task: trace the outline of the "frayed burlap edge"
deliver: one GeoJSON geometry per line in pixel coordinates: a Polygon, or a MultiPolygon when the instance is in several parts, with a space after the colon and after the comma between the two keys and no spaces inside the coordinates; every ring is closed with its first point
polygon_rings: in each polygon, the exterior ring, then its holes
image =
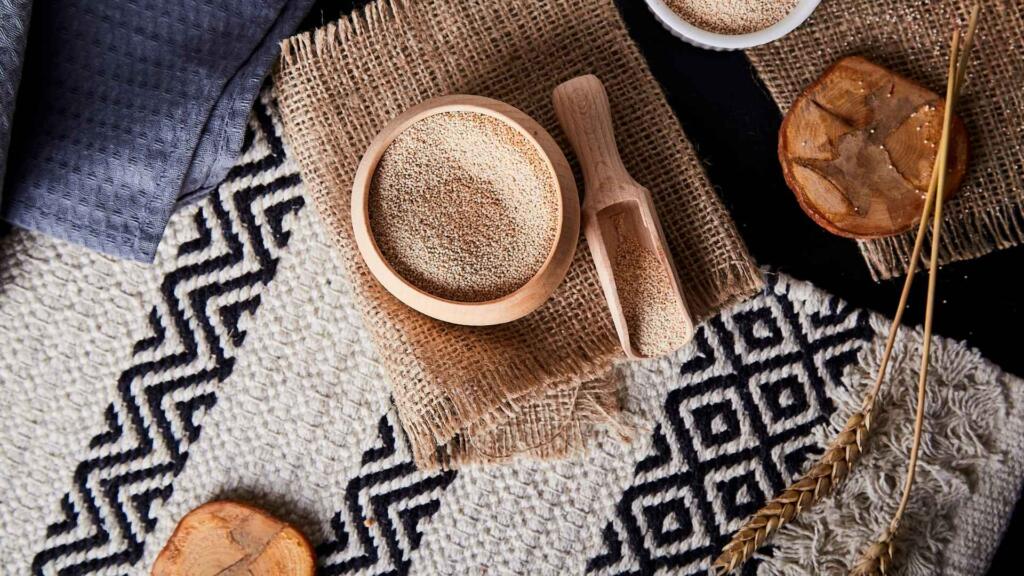
{"type": "Polygon", "coordinates": [[[553,389],[532,392],[527,399],[520,398],[515,410],[506,413],[507,420],[498,424],[474,423],[443,446],[439,446],[428,465],[447,468],[479,462],[500,463],[523,457],[539,460],[559,459],[583,453],[590,440],[598,434],[611,433],[624,442],[631,442],[634,435],[634,427],[629,417],[621,411],[621,390],[613,372],[603,377],[573,385],[559,385],[553,389]],[[547,422],[556,421],[561,425],[540,429],[530,425],[530,419],[538,417],[547,422]],[[562,407],[558,414],[548,414],[552,407],[562,407]],[[508,447],[504,452],[494,452],[494,446],[508,447]]]}
{"type": "MultiPolygon", "coordinates": [[[[943,264],[976,258],[998,250],[1006,249],[1024,243],[1024,205],[1014,203],[994,206],[985,210],[965,210],[955,218],[955,226],[944,226],[940,241],[939,262],[943,264]]],[[[858,241],[859,249],[868,263],[873,278],[878,281],[906,274],[915,239],[911,233],[867,241],[858,241]]],[[[921,255],[921,270],[928,270],[929,256],[926,249],[921,255]]],[[[930,242],[926,240],[925,246],[930,246],[930,242]]]]}
{"type": "Polygon", "coordinates": [[[360,34],[370,33],[393,22],[400,22],[400,14],[405,4],[405,0],[375,0],[345,16],[318,29],[287,38],[280,43],[282,53],[278,72],[284,72],[288,66],[299,65],[304,58],[310,60],[324,56],[342,56],[338,50],[351,38],[360,34]]]}
{"type": "Polygon", "coordinates": [[[432,407],[429,418],[411,418],[403,415],[407,408],[396,403],[418,466],[423,469],[448,468],[477,463],[499,463],[518,457],[541,459],[557,459],[583,453],[588,440],[602,430],[623,428],[618,386],[612,379],[612,361],[621,354],[615,349],[605,357],[577,363],[578,378],[566,380],[553,377],[541,363],[536,363],[537,370],[529,371],[537,376],[524,378],[517,374],[515,381],[499,372],[486,372],[481,376],[501,382],[516,382],[505,389],[515,391],[494,407],[467,400],[464,396],[445,396],[443,405],[432,407]],[[578,399],[556,419],[524,419],[521,414],[526,406],[562,394],[572,394],[578,399]],[[586,409],[593,406],[604,407],[603,411],[586,409]]]}

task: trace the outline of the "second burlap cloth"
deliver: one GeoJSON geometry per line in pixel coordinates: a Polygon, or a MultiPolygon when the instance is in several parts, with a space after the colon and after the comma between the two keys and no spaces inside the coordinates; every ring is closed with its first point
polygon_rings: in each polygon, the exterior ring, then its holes
{"type": "MultiPolygon", "coordinates": [[[[970,169],[958,195],[945,208],[939,258],[944,263],[972,258],[1024,242],[1024,87],[1024,4],[1019,0],[987,0],[982,3],[981,21],[965,90],[957,109],[967,127],[970,140],[970,169]]],[[[839,58],[849,55],[863,55],[940,93],[944,90],[952,21],[965,22],[972,6],[980,0],[909,1],[905,0],[825,0],[801,28],[779,41],[748,51],[748,56],[783,111],[788,110],[799,93],[839,58]]],[[[875,278],[887,278],[905,273],[914,242],[914,232],[858,243],[875,278]]]]}
{"type": "Polygon", "coordinates": [[[700,319],[759,290],[762,281],[730,219],[707,180],[692,149],[623,24],[612,0],[495,0],[464,2],[437,0],[383,0],[321,29],[285,41],[276,86],[287,138],[309,190],[348,267],[362,311],[392,384],[393,398],[419,466],[430,467],[500,461],[514,456],[557,457],[578,451],[596,427],[619,422],[618,392],[608,373],[620,350],[587,246],[582,241],[568,275],[549,302],[520,321],[492,327],[464,327],[436,321],[401,304],[374,280],[355,249],[350,221],[350,189],[358,161],[374,135],[393,117],[427,98],[454,93],[478,94],[506,101],[536,118],[568,150],[554,115],[550,96],[556,85],[581,74],[595,73],[607,84],[624,162],[638,181],[652,189],[693,312],[700,319]]]}

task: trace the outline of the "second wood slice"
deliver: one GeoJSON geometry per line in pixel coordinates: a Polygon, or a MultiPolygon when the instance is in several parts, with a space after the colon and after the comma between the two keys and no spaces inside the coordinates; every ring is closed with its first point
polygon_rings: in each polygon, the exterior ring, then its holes
{"type": "MultiPolygon", "coordinates": [[[[911,229],[920,218],[942,132],[943,100],[939,95],[864,58],[848,57],[839,61],[800,95],[785,118],[780,131],[779,156],[786,179],[804,211],[823,227],[838,235],[864,239],[894,235],[911,229]]],[[[968,141],[963,122],[954,117],[946,192],[947,199],[956,193],[966,170],[968,154],[968,141]]]]}
{"type": "Polygon", "coordinates": [[[151,576],[313,576],[315,569],[314,555],[310,545],[303,535],[294,528],[261,510],[238,502],[217,501],[205,504],[187,514],[181,521],[154,563],[151,576]]]}

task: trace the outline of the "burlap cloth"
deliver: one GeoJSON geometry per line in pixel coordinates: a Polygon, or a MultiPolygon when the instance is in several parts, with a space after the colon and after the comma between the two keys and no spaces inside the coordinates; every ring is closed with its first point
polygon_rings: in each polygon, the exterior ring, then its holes
{"type": "Polygon", "coordinates": [[[462,327],[435,321],[404,306],[374,280],[355,250],[350,223],[350,188],[358,160],[374,135],[393,117],[428,97],[454,93],[478,94],[503,100],[527,112],[547,128],[568,151],[549,100],[555,85],[584,73],[595,73],[607,84],[625,163],[638,180],[653,191],[692,311],[702,319],[728,304],[752,295],[761,287],[761,279],[733,225],[706,178],[677,121],[623,25],[612,0],[492,0],[472,2],[381,0],[322,29],[286,40],[276,82],[286,135],[310,192],[347,265],[362,312],[392,384],[393,398],[419,467],[453,466],[468,462],[492,462],[519,455],[543,458],[562,456],[580,449],[596,425],[618,421],[618,390],[607,374],[620,352],[587,246],[582,242],[567,277],[548,304],[518,322],[492,327],[462,327]]]}
{"type": "MultiPolygon", "coordinates": [[[[971,149],[970,169],[958,197],[947,204],[939,256],[941,264],[976,257],[1024,242],[1024,39],[1024,4],[1019,0],[984,0],[976,48],[973,51],[968,83],[957,109],[968,127],[971,149]]],[[[949,38],[954,17],[963,23],[976,0],[950,0],[923,2],[900,0],[825,0],[804,25],[782,40],[747,52],[748,56],[781,108],[787,111],[798,94],[838,58],[853,54],[863,55],[925,85],[940,94],[944,90],[949,38]]],[[[893,237],[858,243],[875,278],[886,278],[905,273],[914,240],[913,232],[893,237]]]]}

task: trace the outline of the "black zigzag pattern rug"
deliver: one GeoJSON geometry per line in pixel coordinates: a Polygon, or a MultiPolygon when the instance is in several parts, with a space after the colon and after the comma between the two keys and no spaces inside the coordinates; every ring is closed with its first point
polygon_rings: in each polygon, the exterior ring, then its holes
{"type": "Polygon", "coordinates": [[[347,482],[344,493],[344,507],[333,515],[330,522],[332,537],[316,548],[319,573],[326,576],[353,574],[407,575],[411,566],[410,552],[419,548],[422,538],[419,523],[440,511],[441,503],[439,497],[455,480],[457,471],[422,472],[417,470],[393,410],[381,418],[377,426],[376,443],[362,453],[360,471],[347,482]]]}
{"type": "Polygon", "coordinates": [[[106,429],[93,436],[73,474],[72,489],[60,500],[61,518],[47,527],[46,540],[32,562],[32,573],[72,576],[125,568],[138,562],[143,553],[146,536],[155,526],[150,507],[172,496],[174,480],[186,465],[190,446],[200,439],[202,415],[217,403],[217,385],[233,372],[235,352],[243,345],[246,335],[238,323],[243,316],[256,314],[260,305],[260,292],[274,279],[278,261],[277,252],[288,245],[287,216],[303,209],[305,202],[298,188],[299,174],[284,169],[285,151],[267,105],[269,90],[256,105],[243,153],[251,152],[257,138],[266,152],[231,170],[223,185],[199,206],[194,215],[194,238],[178,246],[177,259],[181,265],[165,275],[160,287],[162,302],[152,308],[148,318],[152,333],[133,344],[133,364],[118,377],[116,398],[105,410],[106,429]]]}
{"type": "MultiPolygon", "coordinates": [[[[176,247],[179,266],[166,275],[161,285],[162,305],[153,307],[147,318],[151,333],[134,343],[132,353],[136,362],[118,377],[118,398],[103,412],[107,428],[94,436],[73,474],[73,489],[60,500],[61,518],[47,527],[45,544],[33,559],[32,573],[68,576],[147,571],[140,563],[148,536],[157,524],[150,507],[172,497],[175,479],[185,467],[190,449],[201,439],[201,418],[217,404],[217,385],[232,374],[236,353],[244,346],[246,335],[239,320],[258,313],[262,293],[275,277],[280,251],[288,245],[287,216],[305,208],[297,173],[285,169],[285,154],[268,88],[255,108],[243,152],[251,152],[256,141],[267,152],[233,169],[220,189],[201,204],[192,217],[193,237],[176,247]]],[[[407,574],[411,565],[409,554],[421,545],[420,523],[440,510],[439,496],[455,480],[456,471],[419,472],[394,417],[390,412],[378,421],[375,443],[363,452],[358,472],[346,483],[341,507],[330,519],[330,537],[316,548],[321,574],[407,574]]]]}
{"type": "MultiPolygon", "coordinates": [[[[628,368],[636,379],[629,386],[645,387],[643,411],[653,419],[649,453],[634,456],[630,447],[616,453],[623,475],[610,474],[597,457],[565,466],[534,465],[512,480],[496,475],[416,470],[393,410],[381,417],[372,409],[350,422],[372,436],[366,445],[346,445],[342,430],[329,446],[338,447],[344,476],[316,484],[325,491],[301,496],[317,502],[302,519],[305,532],[319,535],[318,569],[322,575],[395,575],[439,571],[459,562],[458,572],[533,573],[541,564],[558,573],[623,574],[699,574],[736,527],[800,471],[819,450],[818,436],[846,391],[842,376],[876,338],[874,316],[802,283],[770,274],[765,292],[710,319],[697,332],[694,343],[671,358],[628,368]],[[564,487],[585,472],[590,493],[573,501],[548,494],[552,486],[564,487]],[[594,528],[595,537],[578,540],[583,525],[594,528]],[[487,554],[468,549],[486,540],[487,554]],[[546,562],[533,564],[537,553],[546,554],[546,562]]],[[[194,467],[202,462],[195,449],[204,438],[203,423],[244,350],[261,345],[245,334],[276,276],[280,259],[297,256],[287,253],[296,215],[306,210],[298,176],[287,160],[268,92],[254,112],[244,163],[235,168],[226,184],[191,213],[189,236],[173,249],[173,265],[160,282],[158,303],[147,312],[148,335],[125,345],[132,352],[131,365],[119,375],[113,401],[103,408],[104,425],[86,442],[62,497],[48,504],[57,512],[42,538],[23,549],[34,574],[144,574],[150,569],[143,560],[164,545],[153,536],[192,453],[194,467]]],[[[327,334],[341,342],[364,335],[348,323],[327,334]]],[[[337,390],[355,404],[373,400],[357,387],[337,390]]],[[[982,370],[969,390],[992,384],[992,373],[982,370]]],[[[973,358],[954,346],[948,357],[973,358]]],[[[756,561],[744,567],[748,575],[759,570],[756,561]]],[[[325,341],[302,341],[320,351],[325,341]]],[[[178,499],[184,499],[188,487],[178,485],[178,499]]],[[[274,298],[307,297],[274,293],[274,298]]],[[[217,496],[201,490],[197,498],[217,496]]],[[[296,396],[306,389],[296,381],[296,396]]]]}
{"type": "MultiPolygon", "coordinates": [[[[825,312],[803,313],[776,276],[769,275],[765,294],[716,317],[699,329],[687,360],[678,368],[678,379],[664,398],[652,437],[652,452],[635,466],[634,479],[616,504],[614,517],[604,526],[601,551],[589,560],[585,571],[595,574],[704,574],[708,562],[744,519],[801,472],[808,459],[821,452],[812,434],[835,411],[831,391],[842,386],[842,370],[855,361],[862,346],[875,337],[866,311],[852,309],[833,297],[825,312]]],[[[756,561],[746,564],[745,573],[756,574],[756,561]]]]}

